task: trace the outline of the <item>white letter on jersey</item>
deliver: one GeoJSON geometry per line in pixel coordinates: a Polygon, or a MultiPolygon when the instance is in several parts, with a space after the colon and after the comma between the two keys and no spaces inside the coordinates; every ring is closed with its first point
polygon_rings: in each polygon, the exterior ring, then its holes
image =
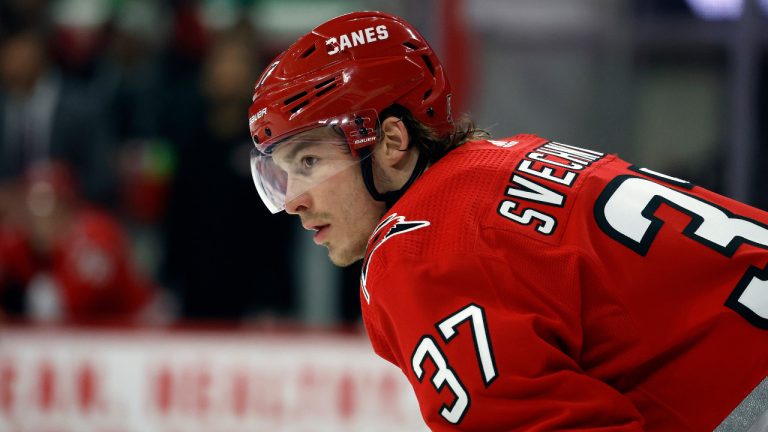
{"type": "Polygon", "coordinates": [[[551,235],[556,225],[556,220],[551,216],[530,208],[526,208],[520,216],[512,212],[516,207],[517,203],[513,201],[505,200],[499,205],[498,213],[502,216],[523,225],[529,225],[535,219],[540,222],[536,227],[537,232],[547,235],[551,235]]]}
{"type": "Polygon", "coordinates": [[[529,160],[524,160],[519,164],[518,170],[541,178],[565,185],[570,187],[575,179],[577,174],[573,172],[569,171],[562,177],[558,177],[554,175],[554,169],[547,167],[542,167],[540,171],[531,168],[533,162],[529,160]]]}
{"type": "Polygon", "coordinates": [[[516,183],[526,188],[528,190],[522,190],[509,187],[507,188],[506,195],[512,197],[517,197],[537,202],[558,206],[562,206],[564,201],[564,196],[556,192],[534,182],[517,175],[512,176],[512,182],[516,183]]]}

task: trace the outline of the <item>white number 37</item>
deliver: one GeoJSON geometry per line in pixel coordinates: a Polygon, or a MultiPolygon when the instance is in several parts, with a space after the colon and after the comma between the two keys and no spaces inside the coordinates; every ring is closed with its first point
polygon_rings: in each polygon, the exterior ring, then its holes
{"type": "MultiPolygon", "coordinates": [[[[423,365],[428,356],[432,361],[436,369],[430,381],[438,392],[447,385],[456,397],[451,406],[443,405],[440,411],[441,416],[450,423],[459,424],[470,407],[471,401],[470,396],[462,383],[449,364],[434,338],[426,334],[420,339],[412,356],[412,368],[419,382],[423,381],[425,374],[423,365]]],[[[487,327],[483,308],[475,304],[470,304],[437,324],[438,329],[445,343],[449,342],[458,334],[457,327],[464,322],[469,320],[477,358],[482,374],[484,384],[487,388],[497,377],[497,371],[487,327]]]]}

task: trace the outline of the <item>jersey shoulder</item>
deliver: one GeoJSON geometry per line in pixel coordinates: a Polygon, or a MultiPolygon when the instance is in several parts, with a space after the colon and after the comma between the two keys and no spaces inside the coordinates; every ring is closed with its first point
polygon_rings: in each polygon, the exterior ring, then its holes
{"type": "Polygon", "coordinates": [[[367,284],[390,272],[406,271],[391,264],[396,261],[427,262],[438,264],[457,256],[478,255],[507,258],[512,243],[517,255],[534,254],[541,250],[541,242],[552,244],[562,241],[561,232],[574,205],[576,192],[582,185],[587,172],[613,156],[549,141],[534,135],[518,135],[504,139],[471,141],[454,150],[428,169],[425,173],[391,209],[370,238],[363,265],[363,291],[367,301],[367,284]]]}
{"type": "Polygon", "coordinates": [[[428,249],[418,251],[419,254],[436,250],[447,252],[451,251],[472,252],[473,241],[497,197],[509,175],[509,168],[528,150],[547,141],[535,135],[517,135],[509,138],[471,141],[452,151],[430,167],[395,205],[392,210],[403,217],[430,221],[433,227],[431,238],[435,243],[428,242],[423,245],[428,249]]]}
{"type": "Polygon", "coordinates": [[[437,249],[447,251],[463,248],[462,252],[475,252],[484,245],[485,231],[492,235],[503,233],[519,235],[550,244],[559,244],[582,189],[601,188],[609,175],[598,176],[596,181],[585,181],[606,164],[627,165],[615,156],[552,141],[533,135],[518,135],[510,138],[470,142],[452,152],[433,166],[397,206],[401,215],[412,215],[439,221],[441,228],[437,235],[446,242],[437,249]]]}
{"type": "MultiPolygon", "coordinates": [[[[474,254],[505,255],[509,247],[503,247],[506,241],[521,245],[520,236],[527,247],[539,250],[541,242],[555,246],[562,242],[572,213],[584,214],[583,219],[592,216],[589,206],[580,196],[585,189],[601,189],[611,174],[593,176],[604,165],[627,165],[615,156],[556,142],[534,135],[517,135],[505,139],[471,141],[452,151],[429,168],[391,209],[369,240],[365,261],[370,266],[375,251],[375,268],[387,269],[391,256],[437,261],[450,255],[474,254]],[[595,176],[595,181],[586,181],[595,176]]],[[[520,245],[517,253],[525,253],[520,245]]]]}

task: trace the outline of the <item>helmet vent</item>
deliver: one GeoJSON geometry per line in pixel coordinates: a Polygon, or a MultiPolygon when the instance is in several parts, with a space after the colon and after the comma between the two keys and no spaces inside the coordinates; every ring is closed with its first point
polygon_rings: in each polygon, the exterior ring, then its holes
{"type": "Polygon", "coordinates": [[[315,86],[316,89],[319,89],[329,84],[335,80],[335,77],[332,77],[316,85],[315,86]]]}
{"type": "Polygon", "coordinates": [[[306,58],[312,54],[316,49],[316,48],[315,44],[313,44],[301,54],[300,58],[306,58]]]}
{"type": "Polygon", "coordinates": [[[434,77],[435,75],[435,70],[433,65],[431,61],[427,55],[422,55],[422,59],[423,59],[430,72],[434,77]]]}
{"type": "Polygon", "coordinates": [[[403,45],[411,50],[415,51],[419,49],[416,45],[410,42],[404,42],[403,45]]]}
{"type": "Polygon", "coordinates": [[[430,88],[425,92],[423,96],[423,100],[425,100],[429,98],[429,97],[432,93],[432,89],[430,88]]]}
{"type": "Polygon", "coordinates": [[[336,84],[331,84],[333,85],[328,86],[316,93],[316,97],[322,96],[324,94],[328,92],[336,87],[336,84]]]}
{"type": "Polygon", "coordinates": [[[315,98],[321,96],[330,91],[336,87],[335,81],[340,77],[338,75],[327,79],[315,85],[315,89],[320,90],[315,94],[315,98]]]}
{"type": "Polygon", "coordinates": [[[303,97],[307,95],[307,91],[303,91],[285,100],[284,103],[285,105],[289,105],[290,103],[294,102],[303,97]]]}
{"type": "Polygon", "coordinates": [[[304,100],[304,101],[298,104],[292,108],[290,110],[291,113],[294,114],[304,107],[309,103],[309,100],[304,100]]]}

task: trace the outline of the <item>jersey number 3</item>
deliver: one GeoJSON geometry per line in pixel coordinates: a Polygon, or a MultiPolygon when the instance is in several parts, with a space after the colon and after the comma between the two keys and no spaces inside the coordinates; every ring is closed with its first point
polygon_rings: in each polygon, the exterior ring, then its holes
{"type": "MultiPolygon", "coordinates": [[[[684,235],[730,258],[744,242],[768,250],[768,227],[755,221],[739,216],[704,200],[647,179],[629,175],[622,175],[612,180],[598,198],[595,207],[595,217],[602,230],[611,237],[642,256],[646,255],[664,222],[653,215],[661,204],[665,204],[691,217],[691,221],[683,231],[684,235]]],[[[762,269],[751,265],[724,304],[739,313],[752,324],[763,329],[768,329],[768,267],[762,269]]]]}

